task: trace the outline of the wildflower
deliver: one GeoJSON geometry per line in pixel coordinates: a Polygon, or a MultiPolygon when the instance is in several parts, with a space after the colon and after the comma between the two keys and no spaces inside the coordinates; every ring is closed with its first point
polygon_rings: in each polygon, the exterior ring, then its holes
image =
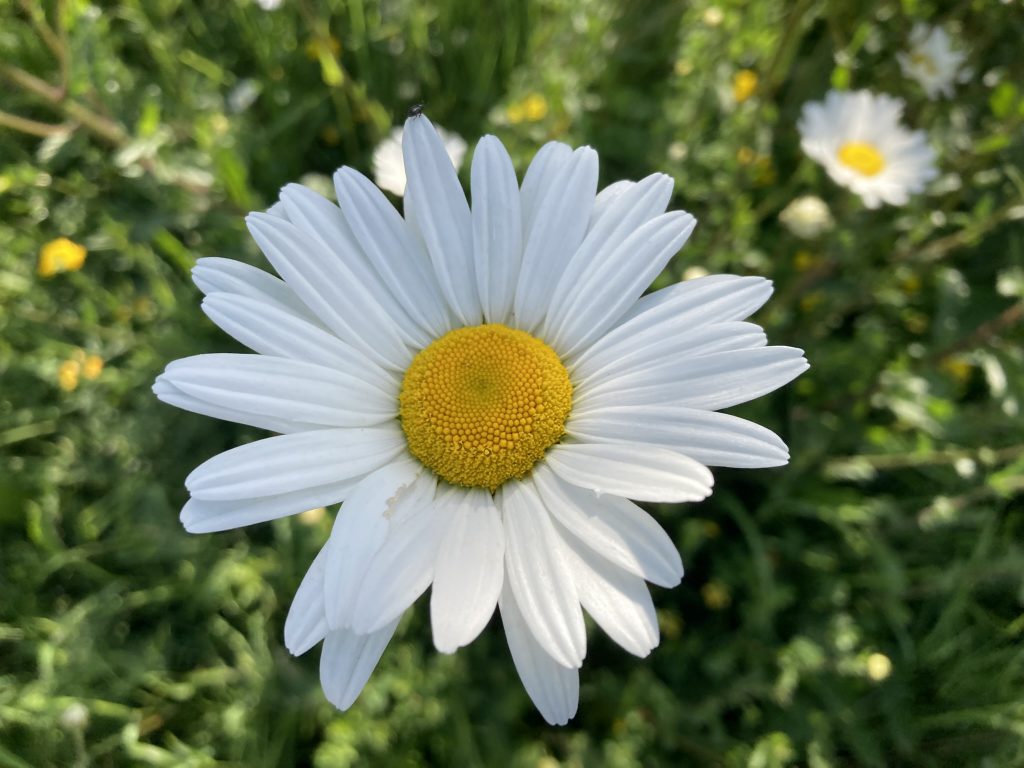
{"type": "Polygon", "coordinates": [[[798,125],[804,152],[823,166],[834,181],[858,194],[868,208],[877,208],[883,203],[901,205],[907,202],[911,193],[921,192],[925,184],[937,176],[934,154],[923,131],[909,131],[900,124],[904,104],[900,99],[863,90],[854,92],[829,91],[824,101],[805,104],[798,125]]]}
{"type": "Polygon", "coordinates": [[[68,392],[74,391],[77,388],[82,365],[79,361],[72,359],[62,362],[58,367],[58,385],[63,391],[68,392]]]}
{"type": "Polygon", "coordinates": [[[510,123],[516,124],[524,122],[536,122],[541,120],[548,114],[548,103],[544,96],[536,93],[531,93],[522,100],[509,106],[506,111],[506,116],[510,123]]]}
{"type": "Polygon", "coordinates": [[[509,154],[494,136],[481,139],[473,155],[471,208],[440,136],[424,116],[407,120],[402,143],[408,184],[404,219],[370,181],[349,167],[334,175],[340,208],[298,184],[283,189],[277,214],[250,213],[249,229],[283,281],[239,261],[203,258],[193,271],[210,318],[257,354],[208,354],[172,362],[153,387],[159,399],[186,409],[284,433],[238,447],[207,460],[185,479],[191,497],[181,514],[189,532],[221,531],[344,501],[330,536],[298,589],[285,625],[285,644],[298,655],[322,641],[321,680],[328,699],[343,710],[354,702],[407,610],[429,587],[433,644],[447,654],[473,641],[498,608],[516,670],[541,714],[551,723],[564,724],[576,711],[586,640],[583,610],[626,651],[645,657],[659,642],[657,618],[645,582],[673,587],[684,573],[674,543],[649,514],[631,501],[696,502],[711,494],[711,466],[762,467],[786,464],[788,449],[772,431],[718,411],[775,390],[808,368],[799,349],[769,346],[760,327],[741,321],[768,300],[772,285],[760,277],[708,276],[640,296],[689,237],[696,222],[688,212],[665,212],[674,184],[661,173],[597,191],[598,159],[594,150],[550,142],[540,150],[519,186],[509,154]]]}
{"type": "Polygon", "coordinates": [[[96,380],[101,374],[105,365],[102,358],[96,355],[86,355],[81,365],[81,373],[84,378],[88,380],[96,380]]]}
{"type": "Polygon", "coordinates": [[[704,585],[701,589],[701,594],[706,606],[710,609],[716,611],[722,610],[729,606],[731,602],[731,595],[727,586],[723,583],[716,580],[712,580],[704,585]]]}
{"type": "Polygon", "coordinates": [[[930,27],[922,23],[916,23],[913,28],[910,37],[910,52],[897,54],[897,58],[904,76],[909,77],[921,85],[929,99],[937,99],[941,94],[949,98],[953,96],[954,83],[961,77],[961,68],[966,58],[965,52],[953,50],[950,37],[941,27],[930,27]]]}
{"type": "MultiPolygon", "coordinates": [[[[379,187],[400,197],[404,195],[407,181],[405,164],[403,158],[403,128],[396,127],[389,134],[374,150],[372,158],[372,168],[374,180],[379,187]]],[[[454,167],[459,170],[466,153],[467,144],[460,136],[437,127],[437,133],[442,139],[445,151],[454,167]]]]}
{"type": "Polygon", "coordinates": [[[799,197],[790,202],[779,214],[779,220],[789,231],[798,237],[805,239],[814,239],[831,230],[835,224],[828,205],[820,197],[808,195],[799,197]]]}
{"type": "Polygon", "coordinates": [[[804,250],[798,250],[794,256],[793,261],[794,268],[799,272],[805,272],[817,267],[822,263],[822,258],[818,255],[810,251],[804,250]]]}
{"type": "Polygon", "coordinates": [[[732,83],[732,89],[733,97],[736,103],[742,103],[750,98],[756,91],[758,84],[758,77],[757,73],[749,69],[741,69],[734,75],[732,83]]]}
{"type": "Polygon", "coordinates": [[[76,271],[82,268],[86,259],[87,251],[85,247],[76,243],[65,237],[61,237],[46,243],[40,250],[37,269],[39,275],[43,277],[51,277],[61,272],[70,271],[76,271]]]}

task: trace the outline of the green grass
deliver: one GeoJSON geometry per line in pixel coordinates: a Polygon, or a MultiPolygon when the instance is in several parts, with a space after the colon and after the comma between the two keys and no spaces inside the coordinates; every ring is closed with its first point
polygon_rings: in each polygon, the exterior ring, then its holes
{"type": "Polygon", "coordinates": [[[1024,108],[1021,3],[801,0],[689,4],[634,0],[496,0],[485,14],[470,0],[285,2],[273,13],[247,2],[31,0],[0,4],[0,681],[0,766],[556,765],[661,766],[1004,766],[1024,763],[1024,347],[1020,323],[1024,293],[1024,108]],[[656,285],[669,284],[691,268],[766,275],[777,293],[758,317],[774,343],[804,347],[813,368],[792,386],[734,411],[775,429],[792,447],[786,469],[716,472],[716,494],[700,505],[653,507],[682,552],[688,575],[675,591],[654,590],[664,640],[647,660],[635,660],[592,631],[577,718],[567,728],[547,728],[520,688],[496,619],[475,644],[450,658],[433,652],[424,605],[406,620],[355,708],[340,715],[322,698],[315,651],[294,660],[283,647],[282,627],[291,596],[331,524],[294,518],[217,535],[190,536],[178,524],[185,475],[201,460],[260,433],[164,407],[149,392],[154,377],[172,358],[233,347],[203,316],[187,271],[198,256],[221,255],[262,263],[241,218],[272,203],[281,184],[348,164],[366,171],[374,144],[418,101],[435,121],[468,139],[493,131],[509,146],[520,173],[541,143],[554,138],[598,149],[604,183],[663,170],[678,181],[672,205],[697,215],[698,231],[656,285]],[[801,105],[832,87],[870,88],[906,98],[908,124],[926,130],[938,152],[942,178],[904,208],[869,211],[800,153],[795,124],[801,105]],[[901,74],[895,58],[918,20],[942,23],[968,52],[972,76],[951,99],[932,102],[901,74]],[[827,200],[837,227],[818,241],[799,241],[778,223],[780,209],[802,193],[827,200]],[[83,269],[45,278],[35,271],[40,246],[62,235],[89,248],[83,269]],[[103,372],[68,391],[59,387],[61,363],[102,357],[103,372]],[[732,75],[742,67],[759,73],[758,92],[738,106],[730,97],[732,75]],[[512,122],[508,110],[535,93],[549,108],[537,122],[512,122]],[[871,678],[873,653],[891,660],[891,675],[871,678]]]}

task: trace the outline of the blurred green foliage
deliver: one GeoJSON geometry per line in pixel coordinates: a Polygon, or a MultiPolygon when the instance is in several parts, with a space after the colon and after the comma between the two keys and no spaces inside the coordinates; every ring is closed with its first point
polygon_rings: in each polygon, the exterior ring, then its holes
{"type": "Polygon", "coordinates": [[[677,766],[1015,765],[1024,763],[1024,348],[1020,329],[1024,306],[1024,72],[1020,55],[1024,10],[1013,2],[775,0],[675,3],[650,0],[495,0],[485,8],[469,0],[284,0],[276,11],[252,2],[21,0],[0,8],[0,766],[554,765],[677,766]],[[794,455],[787,469],[717,473],[716,493],[704,504],[654,510],[682,550],[688,573],[681,588],[656,592],[664,642],[646,661],[632,658],[592,632],[577,719],[563,729],[545,727],[519,686],[496,620],[475,644],[450,658],[433,652],[422,605],[402,628],[355,708],[342,716],[322,699],[315,652],[293,660],[282,647],[282,624],[292,594],[331,522],[306,516],[219,535],[192,537],[177,524],[185,474],[201,459],[260,434],[161,406],[149,393],[151,379],[171,358],[232,347],[202,315],[187,272],[198,255],[225,255],[262,263],[241,221],[244,211],[268,207],[283,183],[348,164],[366,170],[373,145],[418,101],[438,123],[469,138],[493,131],[507,143],[521,172],[538,146],[551,138],[594,145],[601,155],[603,183],[664,169],[677,179],[675,206],[695,212],[701,226],[658,285],[703,269],[769,275],[778,292],[758,318],[774,342],[805,347],[813,368],[794,385],[738,411],[782,433],[794,455]],[[941,178],[905,208],[869,211],[800,153],[795,124],[801,105],[833,87],[871,88],[906,98],[908,124],[926,130],[940,155],[941,178]],[[952,99],[930,103],[895,63],[914,21],[942,23],[969,53],[970,76],[952,99]],[[780,209],[803,193],[824,197],[836,218],[835,230],[813,241],[799,241],[778,223],[780,209]],[[36,273],[39,249],[62,235],[89,248],[84,268],[45,278],[36,273]],[[731,82],[741,67],[759,75],[753,96],[737,104],[731,82]]]}

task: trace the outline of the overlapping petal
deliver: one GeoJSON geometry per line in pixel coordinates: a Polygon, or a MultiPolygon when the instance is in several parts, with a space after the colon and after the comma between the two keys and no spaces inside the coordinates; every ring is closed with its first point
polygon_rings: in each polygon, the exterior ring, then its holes
{"type": "Polygon", "coordinates": [[[490,493],[483,489],[473,489],[463,492],[457,490],[455,498],[448,500],[447,513],[451,518],[446,524],[443,537],[437,551],[430,605],[432,634],[435,645],[440,652],[451,653],[472,641],[483,630],[494,611],[504,580],[505,537],[500,514],[490,493]]]}

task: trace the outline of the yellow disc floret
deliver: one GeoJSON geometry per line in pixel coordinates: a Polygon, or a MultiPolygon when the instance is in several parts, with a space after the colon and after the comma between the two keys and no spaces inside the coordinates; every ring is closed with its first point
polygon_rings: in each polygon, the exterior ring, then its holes
{"type": "Polygon", "coordinates": [[[849,167],[866,176],[873,176],[881,172],[885,166],[885,159],[879,150],[872,144],[863,142],[854,141],[843,144],[838,150],[837,155],[839,160],[849,167]]]}
{"type": "Polygon", "coordinates": [[[400,418],[411,453],[440,477],[454,485],[494,489],[507,480],[524,476],[562,436],[572,400],[572,387],[567,370],[550,346],[525,332],[495,323],[454,330],[433,342],[415,357],[404,376],[400,396],[400,418]]]}

